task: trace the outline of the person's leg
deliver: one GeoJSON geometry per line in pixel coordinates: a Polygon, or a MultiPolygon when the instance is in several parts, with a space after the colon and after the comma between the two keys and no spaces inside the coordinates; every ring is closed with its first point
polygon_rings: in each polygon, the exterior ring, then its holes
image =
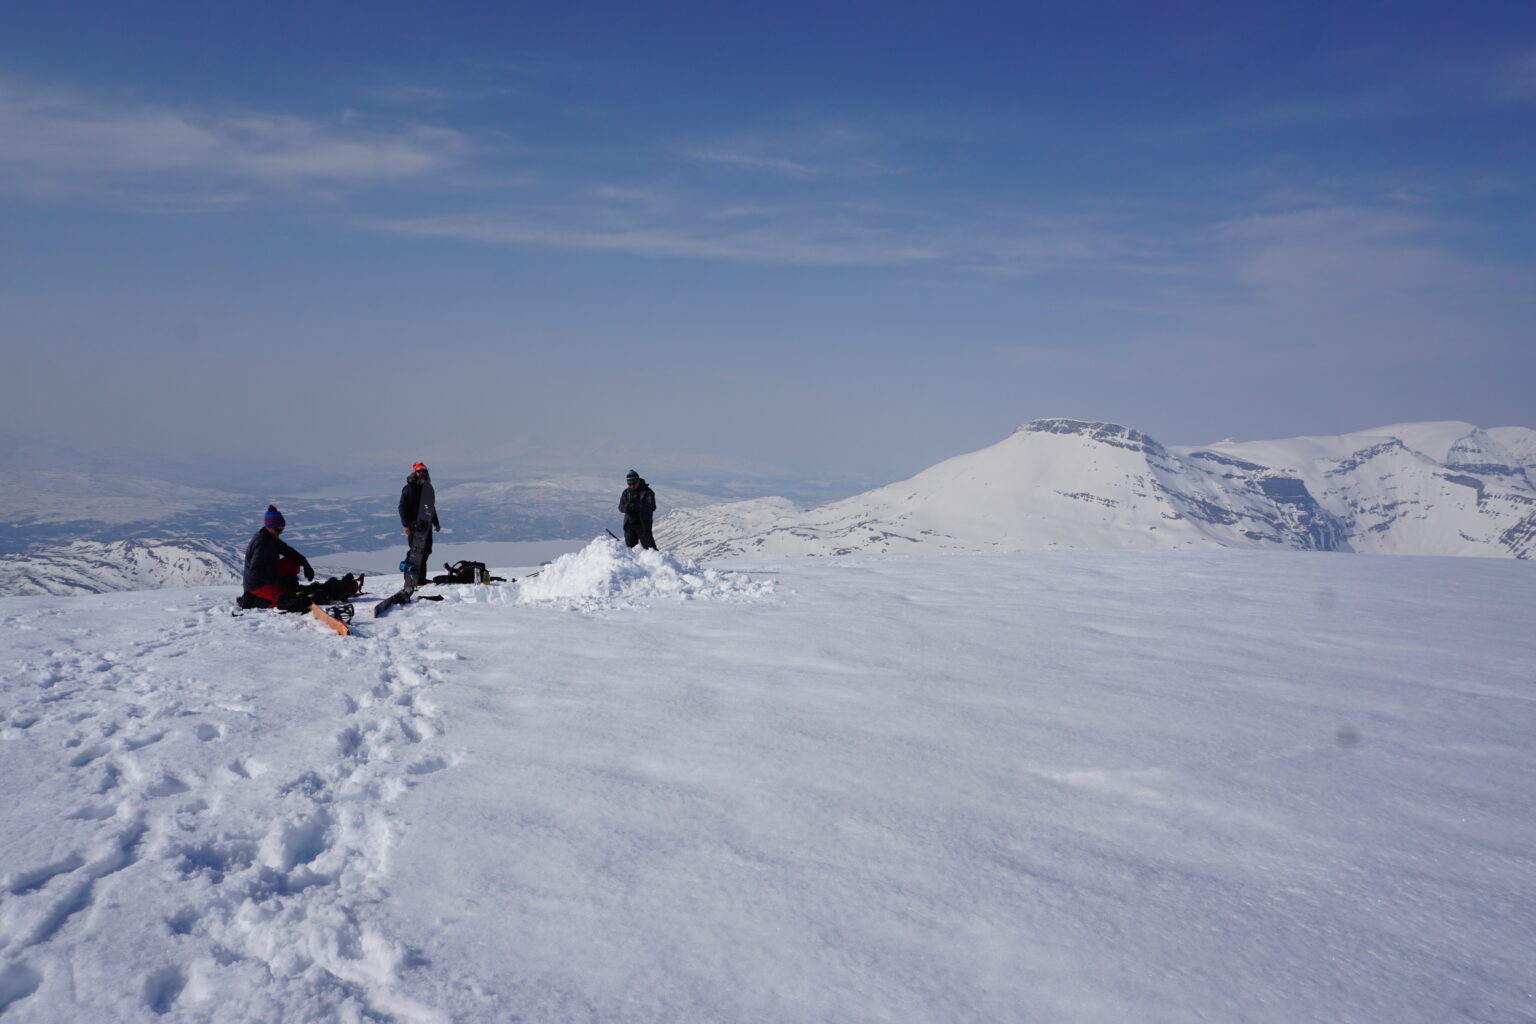
{"type": "Polygon", "coordinates": [[[640,535],[641,543],[645,549],[656,550],[657,546],[652,533],[652,527],[650,523],[646,523],[642,525],[640,535]]]}
{"type": "Polygon", "coordinates": [[[625,543],[627,547],[632,548],[636,546],[640,541],[639,525],[627,520],[624,525],[625,543]]]}

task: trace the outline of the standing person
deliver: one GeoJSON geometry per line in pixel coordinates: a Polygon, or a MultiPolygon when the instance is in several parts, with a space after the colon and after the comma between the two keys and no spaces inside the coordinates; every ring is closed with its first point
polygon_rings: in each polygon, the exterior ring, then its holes
{"type": "Polygon", "coordinates": [[[625,514],[623,522],[626,546],[633,548],[638,542],[645,549],[656,549],[657,545],[652,534],[652,522],[656,506],[656,495],[635,470],[631,469],[626,475],[626,487],[619,500],[618,509],[625,514]]]}
{"type": "Polygon", "coordinates": [[[307,580],[313,581],[315,573],[305,556],[281,540],[280,536],[286,525],[284,516],[271,504],[264,515],[263,526],[252,538],[246,552],[243,576],[244,592],[238,602],[242,608],[278,608],[285,612],[307,612],[313,602],[297,595],[299,571],[303,571],[307,580]]]}
{"type": "Polygon", "coordinates": [[[441,530],[435,506],[435,494],[427,467],[422,462],[416,462],[402,490],[398,509],[404,532],[408,538],[407,566],[405,584],[408,588],[418,587],[425,583],[428,563],[433,544],[433,532],[441,530]]]}

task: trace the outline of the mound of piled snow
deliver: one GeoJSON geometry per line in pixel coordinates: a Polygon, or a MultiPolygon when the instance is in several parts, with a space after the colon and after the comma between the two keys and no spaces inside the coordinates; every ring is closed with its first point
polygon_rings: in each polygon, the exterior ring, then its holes
{"type": "Polygon", "coordinates": [[[668,552],[630,549],[610,537],[599,537],[582,550],[559,557],[535,577],[521,582],[520,602],[550,604],[580,610],[627,606],[638,600],[658,597],[734,601],[750,600],[771,593],[773,582],[753,580],[745,574],[706,569],[689,560],[679,559],[668,552]]]}

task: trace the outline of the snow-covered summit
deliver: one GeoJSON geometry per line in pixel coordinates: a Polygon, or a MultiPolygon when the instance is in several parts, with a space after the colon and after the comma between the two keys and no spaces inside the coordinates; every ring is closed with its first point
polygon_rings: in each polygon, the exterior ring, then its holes
{"type": "Polygon", "coordinates": [[[1530,557],[1536,550],[1535,432],[1519,428],[1485,430],[1463,422],[1408,424],[1345,435],[1187,447],[1165,446],[1140,431],[1116,423],[1050,418],[1032,420],[989,448],[946,460],[907,480],[820,507],[804,509],[764,500],[689,510],[663,519],[656,531],[664,544],[695,557],[828,555],[867,551],[1117,548],[1247,547],[1360,552],[1530,557]]]}

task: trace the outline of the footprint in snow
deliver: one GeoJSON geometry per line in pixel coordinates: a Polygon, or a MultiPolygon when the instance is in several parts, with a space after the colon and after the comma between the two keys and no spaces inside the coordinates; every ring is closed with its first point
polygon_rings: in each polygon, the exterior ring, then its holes
{"type": "Polygon", "coordinates": [[[168,966],[152,973],[146,978],[143,988],[143,997],[146,1007],[155,1014],[162,1016],[170,1013],[186,986],[187,979],[180,969],[174,966],[168,966]]]}
{"type": "Polygon", "coordinates": [[[0,1014],[4,1013],[8,1008],[33,994],[41,985],[43,978],[39,972],[25,963],[14,963],[0,970],[0,1014]]]}

